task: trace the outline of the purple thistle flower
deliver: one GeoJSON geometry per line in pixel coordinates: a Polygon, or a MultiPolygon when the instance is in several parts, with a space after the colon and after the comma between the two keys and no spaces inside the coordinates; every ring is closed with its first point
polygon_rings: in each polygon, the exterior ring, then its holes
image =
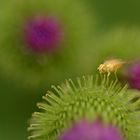
{"type": "Polygon", "coordinates": [[[136,61],[138,62],[135,62],[128,67],[127,72],[127,80],[129,84],[129,85],[131,88],[140,90],[140,61],[136,61]]]}
{"type": "Polygon", "coordinates": [[[98,120],[92,123],[90,123],[86,121],[82,121],[78,123],[74,124],[74,126],[63,134],[60,138],[59,140],[122,140],[122,136],[119,132],[114,126],[110,125],[106,125],[101,122],[101,121],[98,120]]]}
{"type": "Polygon", "coordinates": [[[51,52],[55,50],[59,47],[63,39],[63,31],[61,26],[59,22],[55,18],[51,17],[46,17],[38,16],[36,17],[31,19],[25,23],[24,28],[24,40],[27,45],[32,51],[42,53],[47,52],[51,52]]]}

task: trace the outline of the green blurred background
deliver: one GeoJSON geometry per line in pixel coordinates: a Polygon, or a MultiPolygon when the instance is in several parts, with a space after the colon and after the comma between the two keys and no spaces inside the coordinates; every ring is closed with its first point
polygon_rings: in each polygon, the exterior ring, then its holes
{"type": "MultiPolygon", "coordinates": [[[[37,102],[41,100],[41,96],[45,94],[46,91],[49,86],[49,82],[46,86],[46,90],[45,88],[39,89],[34,90],[36,91],[30,90],[27,86],[26,89],[19,83],[15,84],[10,82],[10,79],[6,78],[5,76],[1,75],[0,78],[0,129],[0,140],[26,140],[27,138],[27,131],[28,121],[31,116],[31,113],[37,110],[36,103],[37,102]]],[[[121,26],[121,25],[129,27],[134,26],[139,27],[140,25],[140,1],[138,0],[106,0],[87,0],[88,5],[89,4],[91,12],[93,12],[93,14],[97,15],[98,21],[95,34],[98,34],[98,36],[103,33],[116,26],[121,26]]]]}

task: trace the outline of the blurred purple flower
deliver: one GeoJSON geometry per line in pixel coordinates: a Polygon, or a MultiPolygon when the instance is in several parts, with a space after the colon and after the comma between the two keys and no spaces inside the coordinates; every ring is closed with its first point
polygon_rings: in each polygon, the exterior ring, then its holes
{"type": "Polygon", "coordinates": [[[135,62],[128,67],[127,72],[127,79],[129,84],[131,88],[140,90],[140,60],[139,62],[135,62]]]}
{"type": "Polygon", "coordinates": [[[36,52],[49,52],[55,50],[59,47],[63,39],[63,33],[62,26],[61,28],[59,21],[52,17],[44,17],[38,16],[32,19],[31,19],[25,23],[24,28],[24,39],[26,43],[30,49],[36,52]]]}
{"type": "Polygon", "coordinates": [[[59,140],[122,140],[122,136],[119,132],[114,126],[110,125],[106,125],[101,122],[98,119],[96,122],[92,123],[90,123],[86,121],[82,121],[76,124],[69,130],[64,133],[59,140]]]}

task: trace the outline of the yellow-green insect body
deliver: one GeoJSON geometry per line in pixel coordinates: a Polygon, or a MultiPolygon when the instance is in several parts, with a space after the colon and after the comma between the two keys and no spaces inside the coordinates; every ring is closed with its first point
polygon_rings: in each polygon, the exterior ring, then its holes
{"type": "Polygon", "coordinates": [[[126,62],[119,59],[110,59],[112,60],[108,60],[104,62],[104,63],[99,65],[98,69],[100,73],[109,73],[107,74],[111,75],[109,74],[114,72],[115,74],[119,68],[120,69],[126,62]]]}

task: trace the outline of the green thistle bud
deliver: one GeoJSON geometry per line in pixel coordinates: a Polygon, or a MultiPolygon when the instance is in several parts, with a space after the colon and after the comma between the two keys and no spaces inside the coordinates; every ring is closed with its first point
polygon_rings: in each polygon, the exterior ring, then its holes
{"type": "MultiPolygon", "coordinates": [[[[0,40],[0,65],[1,73],[17,83],[20,83],[26,86],[41,87],[47,79],[47,85],[53,82],[59,81],[65,77],[67,77],[69,73],[75,75],[78,61],[82,57],[77,55],[77,51],[78,53],[86,43],[86,40],[89,38],[91,30],[92,19],[86,4],[82,1],[78,0],[58,0],[60,1],[52,0],[27,0],[29,1],[21,0],[10,0],[10,1],[3,3],[1,7],[0,20],[1,33],[0,40]],[[74,70],[71,65],[76,66],[74,70]]],[[[81,64],[78,65],[79,69],[77,71],[82,68],[81,64]]]]}
{"type": "Polygon", "coordinates": [[[84,120],[93,121],[99,118],[106,124],[111,124],[117,127],[122,134],[125,140],[131,140],[133,139],[138,140],[140,139],[140,119],[139,121],[140,110],[139,106],[140,102],[140,97],[139,93],[129,90],[128,91],[126,87],[122,87],[117,81],[111,81],[105,77],[99,82],[98,78],[94,81],[92,76],[86,76],[88,77],[78,78],[76,85],[70,80],[66,80],[66,83],[61,86],[52,86],[53,91],[48,91],[45,97],[43,97],[44,101],[43,103],[37,103],[38,107],[44,111],[33,113],[29,130],[31,132],[31,136],[29,136],[29,139],[40,140],[55,140],[61,135],[63,131],[69,129],[74,122],[78,122],[84,120]]]}

